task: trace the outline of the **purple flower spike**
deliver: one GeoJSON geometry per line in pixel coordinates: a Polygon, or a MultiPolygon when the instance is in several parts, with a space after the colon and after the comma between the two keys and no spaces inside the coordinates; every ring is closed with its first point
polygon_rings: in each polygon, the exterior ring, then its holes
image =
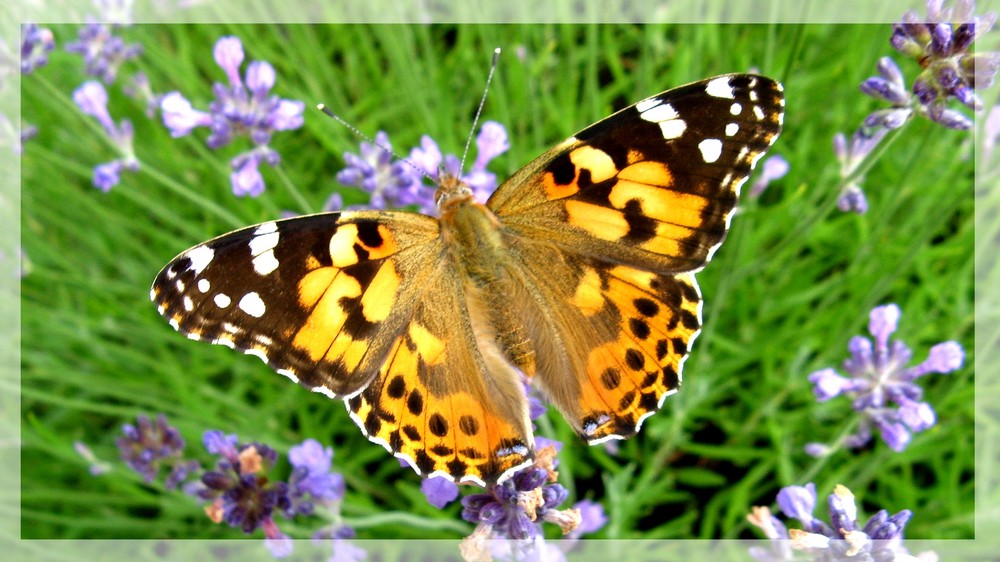
{"type": "MultiPolygon", "coordinates": [[[[930,373],[948,373],[960,368],[964,361],[964,351],[958,342],[950,341],[932,346],[926,361],[911,367],[906,366],[912,357],[912,350],[901,341],[889,339],[897,330],[901,312],[896,304],[875,307],[871,312],[868,329],[874,339],[858,336],[853,337],[848,347],[851,355],[841,366],[850,375],[846,378],[830,367],[808,375],[818,400],[824,401],[842,394],[852,399],[852,408],[863,416],[857,432],[843,440],[844,447],[852,448],[863,446],[870,441],[873,428],[878,430],[886,444],[896,451],[903,451],[912,439],[912,434],[928,429],[936,423],[936,415],[931,405],[921,400],[923,391],[913,380],[930,373]]],[[[810,444],[814,452],[816,444],[810,444]]]]}
{"type": "Polygon", "coordinates": [[[54,49],[54,35],[48,28],[39,28],[35,23],[26,23],[21,25],[22,35],[20,69],[22,74],[30,74],[36,70],[45,66],[48,62],[48,53],[54,49]]]}
{"type": "Polygon", "coordinates": [[[98,81],[88,81],[74,91],[73,96],[74,101],[85,114],[92,116],[98,120],[108,136],[117,147],[123,156],[110,162],[99,165],[94,169],[93,178],[93,184],[102,191],[106,192],[119,183],[121,172],[126,170],[134,172],[139,170],[139,163],[134,154],[133,147],[133,138],[134,134],[131,122],[123,119],[120,124],[116,124],[110,115],[107,108],[108,96],[104,86],[98,81]]]}
{"type": "Polygon", "coordinates": [[[802,518],[803,529],[787,529],[783,523],[771,514],[767,507],[756,506],[747,517],[750,523],[761,529],[765,537],[773,542],[767,548],[753,547],[749,552],[754,559],[764,562],[782,562],[801,559],[794,550],[806,551],[816,560],[867,560],[871,561],[906,560],[914,562],[937,559],[933,553],[922,553],[914,558],[902,545],[904,527],[913,514],[907,509],[890,516],[888,510],[879,510],[862,525],[853,493],[843,485],[837,485],[828,500],[830,523],[813,518],[812,512],[817,500],[814,484],[804,486],[791,486],[781,489],[778,494],[778,503],[788,518],[797,518],[808,510],[808,521],[802,518]],[[787,509],[789,502],[798,503],[787,509]]]}
{"type": "Polygon", "coordinates": [[[500,484],[490,486],[485,493],[467,495],[462,500],[462,518],[478,525],[476,530],[463,544],[470,545],[485,538],[508,538],[522,543],[542,536],[540,522],[544,521],[559,525],[565,536],[581,525],[581,510],[576,508],[561,511],[556,509],[566,499],[568,492],[561,485],[548,483],[553,473],[550,468],[539,466],[555,455],[553,450],[539,449],[535,465],[525,468],[500,484]]]}
{"type": "Polygon", "coordinates": [[[181,457],[186,443],[178,431],[167,423],[166,417],[160,414],[153,423],[148,416],[139,415],[135,425],[127,424],[123,426],[123,436],[116,439],[116,443],[121,453],[121,458],[130,468],[143,475],[145,482],[151,482],[156,476],[162,464],[170,464],[181,457]]]}
{"type": "MultiPolygon", "coordinates": [[[[974,2],[959,0],[953,8],[943,8],[943,3],[936,0],[928,0],[927,5],[927,16],[922,18],[914,12],[904,14],[902,23],[895,24],[890,42],[895,49],[905,56],[914,59],[923,70],[914,80],[912,100],[905,100],[895,92],[890,95],[882,88],[875,87],[869,79],[861,88],[867,93],[886,100],[898,107],[910,106],[917,113],[948,128],[965,130],[971,126],[971,121],[961,113],[945,108],[945,102],[953,98],[972,110],[980,110],[983,104],[972,90],[989,87],[997,73],[997,64],[977,64],[978,60],[1000,60],[1000,52],[971,53],[972,43],[994,25],[997,16],[993,13],[980,17],[973,16],[974,2]]],[[[896,72],[894,81],[897,87],[903,87],[901,73],[896,72]]],[[[881,62],[878,71],[886,76],[881,62]]]]}
{"type": "Polygon", "coordinates": [[[65,50],[69,52],[80,54],[84,57],[86,74],[98,77],[106,84],[113,83],[121,66],[128,60],[138,57],[143,50],[139,44],[126,44],[122,38],[113,34],[116,26],[90,22],[81,28],[77,40],[66,45],[65,50]]]}
{"type": "Polygon", "coordinates": [[[164,123],[175,137],[185,136],[197,127],[208,127],[211,132],[205,143],[212,149],[221,148],[240,136],[249,138],[254,148],[233,158],[231,162],[232,172],[230,178],[235,195],[256,197],[264,191],[265,183],[258,166],[262,162],[274,167],[280,160],[277,153],[268,146],[274,132],[300,128],[303,123],[304,102],[279,98],[270,92],[276,81],[274,68],[265,61],[253,61],[247,67],[245,79],[240,77],[240,68],[244,60],[242,41],[235,37],[223,37],[217,41],[213,53],[214,59],[227,76],[228,85],[216,81],[212,88],[215,98],[207,112],[196,110],[178,91],[163,95],[160,105],[164,123]]]}

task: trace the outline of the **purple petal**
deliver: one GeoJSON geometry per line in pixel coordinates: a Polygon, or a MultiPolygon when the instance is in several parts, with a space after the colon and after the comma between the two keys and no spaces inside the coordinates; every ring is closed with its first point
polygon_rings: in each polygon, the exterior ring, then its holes
{"type": "Polygon", "coordinates": [[[877,70],[885,79],[902,88],[905,84],[903,74],[898,65],[894,62],[892,58],[886,56],[881,58],[880,58],[877,64],[877,70]]]}
{"type": "Polygon", "coordinates": [[[452,481],[444,477],[438,476],[424,479],[421,484],[421,490],[429,502],[440,510],[458,498],[459,494],[458,486],[452,481]]]}
{"type": "Polygon", "coordinates": [[[100,82],[94,81],[88,81],[76,89],[73,94],[74,101],[84,113],[95,117],[109,134],[113,133],[115,126],[107,110],[108,96],[104,87],[100,82]]]}
{"type": "Polygon", "coordinates": [[[587,499],[577,502],[573,507],[580,510],[581,518],[580,524],[575,530],[571,532],[571,536],[578,536],[595,532],[602,528],[606,524],[608,520],[602,505],[587,499]]]}
{"type": "Polygon", "coordinates": [[[479,134],[476,139],[477,151],[477,157],[473,167],[474,170],[481,170],[485,168],[489,161],[508,150],[510,146],[506,130],[500,123],[493,121],[484,122],[479,134]]]}
{"type": "Polygon", "coordinates": [[[811,523],[813,519],[812,514],[815,508],[817,499],[815,485],[811,482],[803,486],[788,486],[783,488],[778,492],[777,497],[778,506],[787,517],[797,519],[808,527],[811,523]]]}
{"type": "Polygon", "coordinates": [[[868,209],[868,203],[865,195],[861,188],[855,184],[850,184],[843,190],[838,198],[837,205],[840,210],[846,212],[853,212],[859,214],[865,214],[868,209]]]}
{"type": "Polygon", "coordinates": [[[899,308],[895,303],[874,308],[870,313],[869,332],[874,336],[876,345],[876,353],[882,353],[888,350],[888,337],[897,330],[898,322],[901,313],[899,308]]]}
{"type": "Polygon", "coordinates": [[[908,444],[911,438],[911,434],[904,424],[880,419],[875,422],[881,434],[883,441],[892,449],[897,452],[903,451],[908,444]]]}
{"type": "Polygon", "coordinates": [[[338,538],[333,540],[333,553],[327,562],[360,562],[366,559],[368,554],[364,549],[353,544],[352,542],[338,538]]]}
{"type": "Polygon", "coordinates": [[[972,120],[959,111],[945,107],[943,103],[932,105],[928,113],[930,119],[947,128],[957,130],[967,130],[972,128],[973,124],[972,120]]]}
{"type": "Polygon", "coordinates": [[[329,472],[331,467],[333,455],[333,449],[330,447],[323,447],[317,440],[309,438],[304,441],[299,445],[293,447],[289,450],[288,457],[292,466],[297,468],[301,467],[306,469],[311,474],[324,474],[329,472]]]}
{"type": "Polygon", "coordinates": [[[955,341],[949,341],[935,345],[930,349],[928,359],[924,362],[923,366],[926,372],[948,373],[961,368],[964,362],[964,351],[961,345],[955,341]]]}
{"type": "Polygon", "coordinates": [[[281,100],[268,117],[268,122],[271,127],[276,130],[289,130],[296,129],[302,126],[304,122],[303,116],[304,106],[304,102],[300,101],[285,100],[281,100]]]}
{"type": "Polygon", "coordinates": [[[899,407],[899,414],[902,422],[914,432],[924,431],[934,425],[936,421],[935,413],[932,407],[926,402],[912,402],[908,401],[899,407]]]}
{"type": "Polygon", "coordinates": [[[830,399],[852,389],[853,387],[853,381],[840,375],[833,368],[827,368],[813,373],[808,376],[808,380],[814,384],[814,393],[818,401],[822,402],[830,399]]]}
{"type": "Polygon", "coordinates": [[[232,36],[219,38],[214,48],[213,55],[216,62],[225,72],[229,81],[232,86],[238,86],[242,84],[239,72],[239,68],[244,58],[244,54],[241,42],[239,38],[232,36]]]}
{"type": "Polygon", "coordinates": [[[99,165],[94,170],[92,181],[95,186],[102,191],[107,192],[120,182],[120,177],[121,165],[120,161],[116,160],[111,162],[99,165]]]}
{"type": "Polygon", "coordinates": [[[776,154],[764,160],[760,176],[751,188],[750,197],[758,197],[766,188],[770,182],[781,178],[785,176],[790,168],[788,161],[779,154],[776,154]]]}
{"type": "Polygon", "coordinates": [[[840,131],[833,136],[833,149],[836,157],[842,162],[846,161],[848,154],[847,140],[845,134],[840,131]]]}
{"type": "Polygon", "coordinates": [[[228,458],[235,458],[238,454],[235,447],[238,441],[236,434],[225,434],[218,430],[209,430],[204,432],[203,437],[203,445],[210,454],[216,454],[225,456],[228,458]]]}
{"type": "Polygon", "coordinates": [[[230,177],[234,195],[239,197],[246,196],[256,197],[263,193],[265,186],[263,178],[259,171],[259,161],[256,157],[246,158],[245,163],[232,173],[230,177]]]}
{"type": "Polygon", "coordinates": [[[409,159],[414,165],[430,176],[436,178],[438,174],[438,169],[441,163],[443,157],[438,146],[434,140],[426,134],[421,137],[420,147],[412,149],[410,154],[409,159]]]}
{"type": "Polygon", "coordinates": [[[248,66],[246,73],[246,82],[247,86],[254,95],[260,98],[264,98],[275,83],[275,71],[272,65],[264,61],[253,61],[248,66]]]}
{"type": "Polygon", "coordinates": [[[205,112],[194,110],[189,101],[178,92],[170,92],[163,97],[160,104],[164,125],[170,129],[172,137],[176,138],[189,134],[193,128],[201,126],[212,126],[212,116],[205,112]]]}

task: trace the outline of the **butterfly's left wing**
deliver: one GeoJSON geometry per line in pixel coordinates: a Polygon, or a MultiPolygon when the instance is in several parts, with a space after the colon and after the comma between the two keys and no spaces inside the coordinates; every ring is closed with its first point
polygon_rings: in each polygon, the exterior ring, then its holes
{"type": "Polygon", "coordinates": [[[682,365],[701,324],[701,298],[694,274],[703,267],[724,238],[742,186],[756,161],[776,138],[781,128],[784,102],[780,84],[762,76],[726,75],[683,86],[644,100],[590,126],[536,159],[499,187],[486,205],[500,218],[511,255],[533,302],[524,304],[538,311],[532,321],[532,341],[541,342],[536,380],[579,433],[592,443],[633,434],[646,416],[659,408],[665,396],[678,388],[682,365]]]}

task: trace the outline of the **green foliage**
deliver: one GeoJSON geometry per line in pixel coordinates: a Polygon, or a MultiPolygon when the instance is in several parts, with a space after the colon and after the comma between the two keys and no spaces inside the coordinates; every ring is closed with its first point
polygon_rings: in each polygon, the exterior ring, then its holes
{"type": "MultiPolygon", "coordinates": [[[[889,51],[889,26],[707,25],[501,25],[479,26],[257,25],[140,25],[120,32],[146,50],[109,89],[111,115],[136,125],[135,151],[143,167],[105,194],[91,186],[91,168],[117,157],[97,124],[73,105],[71,92],[85,80],[80,57],[56,49],[48,66],[23,79],[22,121],[39,126],[39,136],[26,144],[22,164],[22,244],[34,267],[22,283],[22,535],[29,538],[235,537],[240,532],[209,523],[193,498],[146,484],[116,460],[115,436],[140,413],[165,413],[197,452],[204,429],[220,429],[282,450],[311,436],[335,447],[334,467],[348,479],[344,514],[362,537],[461,537],[469,532],[456,503],[439,512],[422,500],[418,477],[360,434],[340,403],[291,385],[257,360],[221,347],[194,343],[171,331],[148,300],[148,288],[158,269],[181,250],[233,228],[275,218],[283,211],[313,212],[339,187],[333,177],[360,139],[312,107],[323,102],[369,136],[384,129],[401,155],[428,133],[449,153],[463,147],[495,45],[504,48],[483,117],[506,125],[513,147],[490,167],[503,177],[569,134],[638,99],[709,75],[755,69],[784,83],[788,100],[784,131],[772,151],[788,159],[792,171],[755,200],[745,196],[727,242],[699,278],[705,297],[705,327],[685,368],[683,389],[615,454],[581,443],[554,411],[541,423],[540,433],[564,443],[559,469],[573,501],[589,497],[604,504],[610,523],[596,536],[610,538],[755,538],[744,519],[752,505],[771,505],[780,486],[815,480],[821,499],[839,482],[853,489],[867,515],[879,508],[915,511],[906,533],[910,538],[970,538],[973,534],[973,368],[921,380],[940,422],[899,454],[881,444],[816,460],[802,452],[807,441],[829,442],[850,429],[855,418],[844,398],[817,405],[806,375],[846,359],[848,338],[863,332],[872,306],[895,301],[904,311],[898,334],[922,361],[930,345],[956,338],[973,357],[973,169],[968,134],[918,120],[903,129],[863,182],[872,208],[866,215],[843,214],[835,207],[839,176],[830,141],[836,131],[851,133],[877,104],[856,88],[889,51]],[[250,147],[244,138],[216,152],[204,147],[205,130],[177,140],[120,87],[137,70],[146,73],[156,93],[178,90],[201,109],[212,99],[211,82],[225,80],[210,54],[217,38],[230,34],[241,37],[249,60],[267,60],[277,69],[276,95],[307,102],[303,128],[276,134],[271,145],[283,156],[280,169],[262,168],[268,188],[259,199],[235,198],[229,186],[229,158],[250,147]],[[80,439],[116,469],[94,478],[72,447],[80,439]]],[[[74,39],[77,26],[52,26],[59,46],[74,39]]],[[[302,538],[314,530],[301,518],[285,532],[302,538]]],[[[365,202],[365,194],[347,189],[346,203],[365,202]]],[[[898,59],[905,72],[916,73],[911,62],[898,59]]]]}

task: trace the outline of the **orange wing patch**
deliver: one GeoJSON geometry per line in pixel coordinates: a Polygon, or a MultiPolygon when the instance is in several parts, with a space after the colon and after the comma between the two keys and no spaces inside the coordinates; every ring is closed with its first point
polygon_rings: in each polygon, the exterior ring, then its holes
{"type": "Polygon", "coordinates": [[[423,476],[439,474],[456,480],[483,485],[497,481],[531,462],[533,441],[528,425],[526,399],[518,381],[509,370],[491,371],[491,364],[483,359],[482,350],[477,344],[459,287],[462,280],[443,275],[433,278],[410,323],[393,343],[388,356],[372,383],[359,394],[346,401],[352,417],[370,439],[408,462],[423,476]]]}
{"type": "Polygon", "coordinates": [[[578,406],[583,415],[581,420],[582,436],[593,444],[607,439],[629,437],[638,431],[644,418],[658,410],[662,405],[664,398],[678,389],[681,379],[681,368],[690,348],[700,329],[700,295],[693,274],[659,275],[619,265],[610,271],[602,294],[610,307],[618,310],[621,322],[618,334],[614,340],[593,349],[587,358],[585,379],[578,406]]]}

